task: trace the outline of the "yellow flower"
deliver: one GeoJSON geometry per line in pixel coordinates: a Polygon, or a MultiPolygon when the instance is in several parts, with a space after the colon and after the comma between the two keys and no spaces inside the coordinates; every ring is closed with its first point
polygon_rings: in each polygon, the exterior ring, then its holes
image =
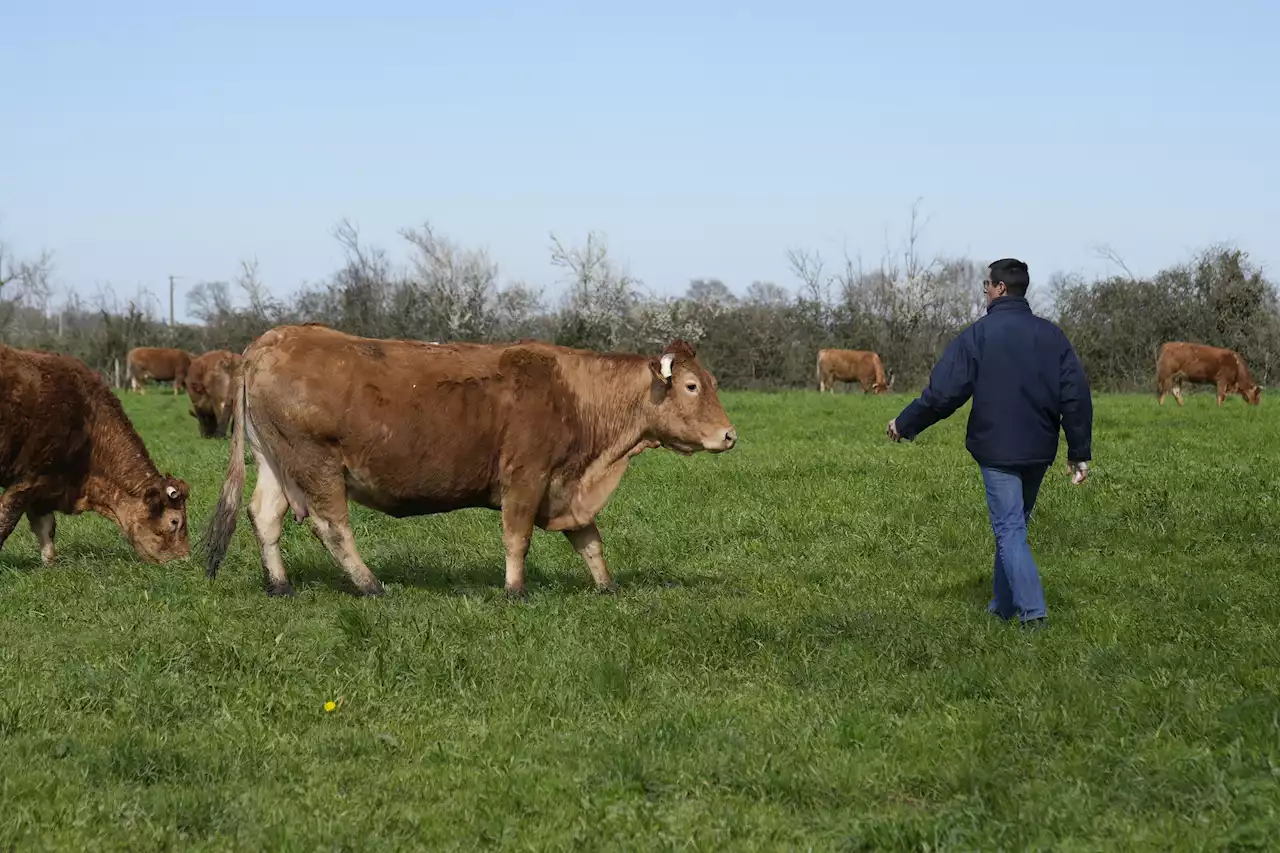
{"type": "Polygon", "coordinates": [[[327,712],[333,712],[336,708],[336,703],[333,701],[327,701],[324,705],[324,710],[327,712]]]}

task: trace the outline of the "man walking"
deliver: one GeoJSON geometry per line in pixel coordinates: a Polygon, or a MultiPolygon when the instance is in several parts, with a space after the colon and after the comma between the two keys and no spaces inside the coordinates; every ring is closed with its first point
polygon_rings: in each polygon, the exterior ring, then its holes
{"type": "Polygon", "coordinates": [[[1027,540],[1027,526],[1043,477],[1056,456],[1060,426],[1067,440],[1068,471],[1077,485],[1085,480],[1091,455],[1092,403],[1086,375],[1070,342],[1056,325],[1033,314],[1025,295],[1029,285],[1028,266],[1019,260],[1008,258],[993,262],[983,283],[988,312],[951,342],[933,369],[926,390],[887,425],[887,434],[892,441],[910,440],[937,421],[947,418],[971,397],[973,402],[967,428],[966,448],[978,463],[984,481],[990,522],[996,541],[992,598],[987,610],[1006,620],[1018,615],[1026,628],[1047,627],[1045,602],[1041,582],[1027,540]]]}

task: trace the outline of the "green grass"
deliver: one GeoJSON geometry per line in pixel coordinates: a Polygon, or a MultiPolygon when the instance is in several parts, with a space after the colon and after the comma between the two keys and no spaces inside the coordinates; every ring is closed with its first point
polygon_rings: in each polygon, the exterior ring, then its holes
{"type": "MultiPolygon", "coordinates": [[[[221,576],[211,584],[194,561],[147,567],[103,518],[59,518],[60,565],[44,571],[25,521],[0,554],[0,849],[149,850],[657,849],[974,850],[1264,849],[1280,835],[1280,505],[1280,402],[1216,407],[1209,393],[1158,408],[1152,395],[1098,397],[1093,472],[1086,487],[1070,487],[1060,458],[1044,487],[1031,532],[1054,628],[1030,636],[986,616],[992,548],[977,468],[962,448],[966,409],[909,445],[886,442],[883,425],[909,398],[803,393],[723,395],[741,444],[721,457],[648,452],[637,459],[600,521],[620,595],[596,596],[585,568],[560,534],[534,535],[527,604],[504,601],[499,515],[482,509],[401,522],[355,507],[356,541],[390,595],[377,601],[351,597],[345,577],[304,527],[288,522],[283,547],[297,599],[267,599],[250,527],[243,517],[221,576]]],[[[125,401],[158,464],[192,484],[192,529],[203,531],[225,468],[227,442],[199,439],[184,399],[157,393],[125,401]]]]}

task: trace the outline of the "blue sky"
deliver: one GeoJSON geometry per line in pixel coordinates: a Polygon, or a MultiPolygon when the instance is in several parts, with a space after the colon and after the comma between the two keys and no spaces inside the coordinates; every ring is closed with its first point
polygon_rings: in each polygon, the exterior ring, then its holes
{"type": "Polygon", "coordinates": [[[754,278],[789,284],[785,251],[794,245],[877,258],[886,240],[904,237],[912,201],[923,196],[926,248],[988,259],[1012,254],[1029,262],[1035,283],[1056,270],[1097,272],[1096,244],[1110,242],[1136,271],[1152,271],[1214,241],[1234,242],[1275,273],[1280,262],[1280,66],[1273,51],[1280,25],[1280,3],[942,3],[728,2],[622,4],[457,2],[100,3],[4,3],[0,27],[6,34],[0,141],[0,237],[21,254],[54,249],[58,284],[90,295],[100,285],[167,293],[166,275],[181,275],[180,290],[200,280],[232,277],[240,259],[256,257],[267,285],[281,295],[329,274],[341,260],[331,229],[345,215],[368,239],[401,253],[397,229],[427,221],[463,245],[488,247],[505,280],[522,278],[555,291],[556,272],[548,263],[549,234],[580,243],[591,228],[606,235],[612,252],[657,293],[682,292],[690,277],[719,277],[741,293],[754,278]]]}

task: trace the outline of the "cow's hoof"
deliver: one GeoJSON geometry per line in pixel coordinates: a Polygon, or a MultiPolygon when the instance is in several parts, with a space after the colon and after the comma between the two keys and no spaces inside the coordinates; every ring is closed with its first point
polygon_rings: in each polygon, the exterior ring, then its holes
{"type": "Polygon", "coordinates": [[[386,595],[386,591],[381,583],[375,581],[374,583],[359,589],[359,595],[367,597],[377,597],[386,595]]]}
{"type": "Polygon", "coordinates": [[[609,583],[597,586],[597,592],[602,595],[615,595],[621,590],[616,580],[609,583]]]}
{"type": "Polygon", "coordinates": [[[292,597],[296,595],[290,583],[285,582],[280,584],[267,584],[267,594],[271,597],[292,597]]]}
{"type": "Polygon", "coordinates": [[[527,601],[529,597],[527,590],[523,587],[516,587],[506,586],[504,590],[505,597],[509,600],[522,602],[527,601]]]}

